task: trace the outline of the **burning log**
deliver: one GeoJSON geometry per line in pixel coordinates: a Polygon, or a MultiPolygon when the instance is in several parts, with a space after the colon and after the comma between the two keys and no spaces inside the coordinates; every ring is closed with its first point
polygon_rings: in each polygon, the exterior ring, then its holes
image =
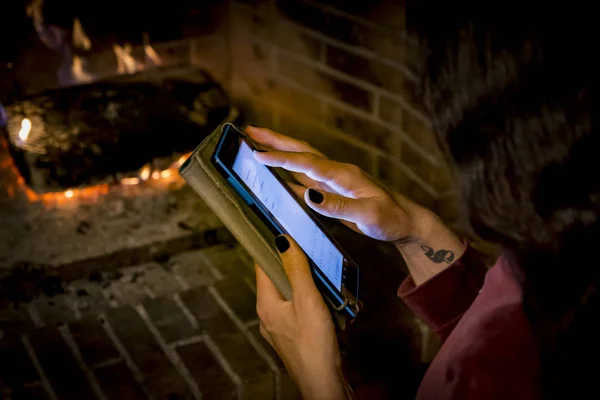
{"type": "Polygon", "coordinates": [[[6,106],[7,122],[3,130],[8,139],[10,151],[20,172],[29,186],[39,193],[61,191],[71,188],[110,182],[118,178],[137,176],[140,170],[149,163],[169,165],[183,154],[192,150],[218,125],[226,120],[232,111],[227,96],[219,85],[205,71],[192,67],[160,67],[135,74],[119,76],[111,79],[83,85],[47,91],[6,106]]]}

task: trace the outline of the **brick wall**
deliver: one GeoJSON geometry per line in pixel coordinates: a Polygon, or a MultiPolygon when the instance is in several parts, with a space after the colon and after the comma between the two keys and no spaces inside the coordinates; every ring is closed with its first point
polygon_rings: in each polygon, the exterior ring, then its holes
{"type": "Polygon", "coordinates": [[[456,216],[451,177],[426,118],[414,102],[417,83],[416,68],[419,52],[416,41],[405,34],[405,11],[402,5],[382,1],[358,2],[299,0],[262,1],[258,0],[233,0],[230,4],[231,62],[230,90],[233,96],[248,112],[250,123],[265,126],[306,140],[334,159],[357,164],[392,188],[437,211],[448,221],[456,216]]]}

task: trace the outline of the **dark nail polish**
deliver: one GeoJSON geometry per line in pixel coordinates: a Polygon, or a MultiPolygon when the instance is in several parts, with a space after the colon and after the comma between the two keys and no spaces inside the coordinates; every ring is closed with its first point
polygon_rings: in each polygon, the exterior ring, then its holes
{"type": "Polygon", "coordinates": [[[283,253],[288,250],[290,246],[289,242],[285,236],[281,235],[275,238],[275,243],[276,247],[280,253],[283,253]]]}
{"type": "Polygon", "coordinates": [[[325,199],[324,198],[323,194],[318,191],[311,188],[309,188],[308,191],[309,198],[313,203],[318,204],[323,203],[321,202],[325,199]]]}
{"type": "Polygon", "coordinates": [[[264,153],[262,152],[267,152],[267,150],[261,149],[255,149],[256,152],[259,152],[264,153]]]}

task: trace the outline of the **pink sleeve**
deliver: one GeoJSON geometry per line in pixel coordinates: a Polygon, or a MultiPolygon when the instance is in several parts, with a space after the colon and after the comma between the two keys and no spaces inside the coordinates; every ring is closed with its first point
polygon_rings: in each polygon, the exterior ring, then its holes
{"type": "Polygon", "coordinates": [[[398,290],[398,295],[417,316],[443,339],[444,341],[454,328],[464,313],[469,308],[481,289],[487,269],[476,251],[469,246],[462,257],[450,266],[417,287],[410,276],[402,282],[398,290]]]}

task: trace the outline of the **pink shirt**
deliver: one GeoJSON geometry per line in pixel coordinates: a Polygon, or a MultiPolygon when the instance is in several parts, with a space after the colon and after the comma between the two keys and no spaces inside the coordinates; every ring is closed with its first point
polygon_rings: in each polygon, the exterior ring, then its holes
{"type": "Polygon", "coordinates": [[[440,335],[444,343],[425,375],[416,399],[541,399],[539,380],[540,370],[538,348],[534,335],[523,309],[522,290],[505,260],[501,258],[488,272],[475,251],[469,248],[462,257],[451,266],[417,287],[409,277],[400,286],[398,294],[415,313],[434,331],[440,335]]]}

